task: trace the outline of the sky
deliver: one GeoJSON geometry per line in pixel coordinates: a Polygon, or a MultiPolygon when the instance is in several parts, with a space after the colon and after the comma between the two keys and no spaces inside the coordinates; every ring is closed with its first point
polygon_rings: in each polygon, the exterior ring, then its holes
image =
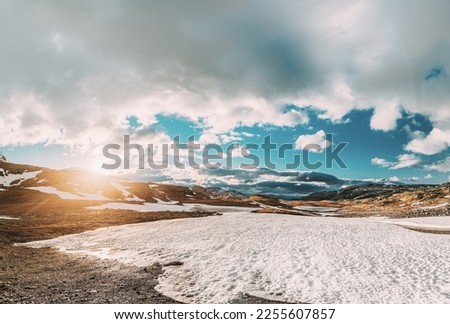
{"type": "MultiPolygon", "coordinates": [[[[444,1],[172,1],[16,1],[0,0],[0,150],[10,161],[59,168],[79,166],[136,179],[227,187],[270,183],[272,187],[298,186],[298,176],[307,171],[327,173],[348,181],[367,180],[412,183],[442,183],[450,180],[450,2],[444,1]],[[163,152],[162,147],[179,135],[180,144],[216,144],[225,150],[221,157],[233,160],[232,169],[177,168],[171,163],[163,171],[148,167],[138,169],[137,151],[133,149],[131,169],[124,169],[124,163],[114,170],[103,170],[102,165],[113,161],[104,156],[103,149],[108,143],[121,145],[115,154],[124,158],[124,135],[130,135],[130,143],[155,146],[155,156],[163,152]],[[247,161],[250,153],[264,161],[262,149],[251,149],[250,144],[261,145],[268,134],[277,148],[286,143],[293,147],[283,156],[271,151],[272,166],[261,163],[249,170],[242,170],[240,163],[247,161]],[[302,163],[297,167],[288,166],[294,155],[303,156],[309,143],[316,145],[316,151],[309,151],[309,162],[323,161],[341,143],[346,143],[339,156],[346,166],[335,162],[313,170],[302,163]],[[225,151],[231,145],[241,148],[230,155],[225,151]]],[[[181,159],[187,160],[190,155],[183,151],[181,159]]],[[[201,159],[201,153],[194,153],[194,159],[201,159]]]]}

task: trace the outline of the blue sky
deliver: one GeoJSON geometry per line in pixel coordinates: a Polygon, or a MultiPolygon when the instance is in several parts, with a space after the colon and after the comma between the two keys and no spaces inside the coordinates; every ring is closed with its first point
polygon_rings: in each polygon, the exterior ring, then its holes
{"type": "MultiPolygon", "coordinates": [[[[342,142],[348,143],[341,156],[349,168],[332,167],[315,170],[346,179],[378,179],[410,183],[442,183],[450,180],[450,33],[450,2],[434,2],[432,6],[423,1],[278,1],[231,1],[224,3],[202,3],[187,1],[118,1],[42,2],[38,4],[32,1],[0,3],[0,35],[4,41],[0,46],[0,150],[12,161],[59,168],[82,166],[100,170],[106,160],[101,151],[107,143],[122,143],[123,135],[129,134],[133,143],[162,145],[178,135],[185,142],[192,134],[200,144],[215,143],[225,147],[234,142],[241,146],[251,143],[261,144],[267,134],[276,145],[291,144],[296,148],[285,157],[290,162],[293,154],[301,154],[305,143],[319,144],[324,151],[311,154],[311,160],[323,160],[328,144],[324,138],[325,134],[333,134],[332,148],[342,142]]],[[[146,180],[159,178],[173,183],[234,185],[243,182],[295,182],[295,176],[268,172],[224,174],[194,170],[132,170],[118,170],[113,174],[146,180]]],[[[274,157],[277,172],[285,171],[285,161],[274,157]]],[[[262,151],[250,151],[262,158],[262,151]]],[[[293,171],[306,171],[301,167],[293,171]]]]}
{"type": "MultiPolygon", "coordinates": [[[[305,111],[310,116],[307,124],[293,127],[253,126],[237,127],[226,138],[214,143],[219,143],[225,151],[230,144],[237,143],[241,146],[251,143],[262,145],[265,136],[270,135],[271,141],[279,147],[285,143],[294,145],[297,138],[301,135],[314,134],[320,130],[333,135],[333,145],[343,142],[348,143],[340,156],[349,168],[344,168],[334,163],[332,168],[327,168],[325,165],[313,171],[328,173],[344,179],[394,179],[398,177],[398,181],[408,183],[439,183],[448,181],[447,173],[430,168],[434,161],[444,161],[449,153],[449,149],[432,156],[422,155],[415,155],[420,161],[409,167],[393,168],[398,160],[398,156],[405,154],[404,148],[410,141],[411,133],[420,132],[427,134],[432,130],[432,125],[427,117],[420,114],[409,114],[403,111],[401,118],[397,121],[398,125],[394,130],[387,132],[377,131],[370,129],[370,121],[373,114],[373,109],[353,111],[348,114],[338,123],[319,118],[319,112],[310,107],[301,108],[290,106],[286,109],[297,109],[305,111]],[[373,158],[387,160],[386,166],[374,163],[373,158]]],[[[57,168],[61,168],[78,165],[85,166],[84,161],[79,162],[80,154],[71,155],[67,147],[60,145],[35,145],[22,147],[4,147],[3,151],[11,159],[18,162],[39,164],[57,168]]],[[[166,115],[158,114],[156,118],[156,122],[146,127],[166,134],[172,139],[179,135],[181,143],[186,143],[192,135],[197,142],[205,130],[193,121],[185,117],[174,115],[166,115]]],[[[288,150],[284,159],[273,152],[271,156],[271,161],[276,164],[276,171],[292,171],[285,164],[292,162],[294,154],[301,156],[303,150],[295,149],[288,150]]],[[[325,162],[325,152],[319,152],[311,151],[310,163],[325,162]]],[[[136,117],[130,116],[127,120],[129,124],[129,134],[141,127],[136,117]]],[[[262,148],[250,151],[261,159],[261,167],[267,167],[263,161],[263,153],[262,148]]],[[[234,168],[238,168],[240,162],[251,162],[242,157],[234,159],[234,168]]],[[[311,171],[302,163],[294,170],[303,171],[311,171]]],[[[89,159],[89,155],[85,154],[81,157],[89,159]]],[[[108,161],[105,157],[103,161],[108,161]]]]}
{"type": "MultiPolygon", "coordinates": [[[[340,155],[349,168],[342,168],[334,163],[331,169],[324,166],[315,171],[333,174],[338,177],[351,179],[388,178],[396,177],[405,182],[416,183],[439,183],[448,181],[447,174],[426,168],[435,160],[441,161],[445,159],[450,151],[448,149],[432,157],[420,155],[421,162],[409,167],[393,169],[374,164],[371,159],[377,157],[390,161],[397,161],[399,155],[405,154],[404,147],[409,143],[412,132],[422,132],[428,134],[433,127],[427,117],[419,114],[410,114],[403,112],[396,128],[389,132],[375,131],[370,128],[370,120],[373,114],[372,109],[351,112],[345,116],[343,122],[335,123],[319,118],[318,112],[310,108],[303,108],[310,117],[310,121],[304,125],[284,128],[259,126],[247,127],[238,127],[233,131],[242,139],[223,143],[224,150],[231,143],[239,143],[241,146],[250,143],[262,144],[264,136],[270,135],[273,142],[279,146],[285,143],[294,144],[297,138],[302,134],[315,134],[319,129],[333,135],[333,140],[335,145],[341,142],[349,143],[340,155]],[[254,135],[249,138],[241,133],[254,135]],[[424,177],[431,175],[430,179],[424,177]]],[[[187,142],[189,136],[194,135],[197,141],[203,130],[187,119],[174,116],[160,116],[158,122],[154,126],[163,128],[172,138],[179,134],[183,142],[187,142]]],[[[277,166],[277,170],[286,170],[285,163],[293,161],[292,154],[302,154],[301,150],[297,149],[289,152],[284,160],[273,153],[272,160],[277,166]]],[[[318,153],[311,152],[311,162],[324,161],[324,152],[318,153]]],[[[263,159],[262,149],[253,152],[263,159]]],[[[302,164],[298,169],[302,171],[311,171],[302,164]]],[[[299,109],[294,106],[289,109],[299,109]]]]}

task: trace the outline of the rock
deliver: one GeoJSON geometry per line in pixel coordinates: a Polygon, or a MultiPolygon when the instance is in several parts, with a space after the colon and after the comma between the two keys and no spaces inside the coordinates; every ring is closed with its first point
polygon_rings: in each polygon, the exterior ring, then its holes
{"type": "Polygon", "coordinates": [[[184,263],[180,261],[173,261],[169,262],[165,264],[162,265],[164,266],[182,266],[184,263]]]}
{"type": "Polygon", "coordinates": [[[8,289],[8,284],[1,282],[0,283],[0,291],[3,291],[8,289]]]}

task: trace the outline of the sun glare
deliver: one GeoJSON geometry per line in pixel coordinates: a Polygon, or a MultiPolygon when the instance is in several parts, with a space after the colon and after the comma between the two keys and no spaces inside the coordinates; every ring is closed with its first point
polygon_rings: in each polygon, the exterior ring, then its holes
{"type": "Polygon", "coordinates": [[[98,156],[94,157],[90,157],[87,159],[86,160],[86,167],[91,171],[100,175],[111,175],[111,171],[103,168],[102,167],[103,162],[102,157],[98,156]]]}

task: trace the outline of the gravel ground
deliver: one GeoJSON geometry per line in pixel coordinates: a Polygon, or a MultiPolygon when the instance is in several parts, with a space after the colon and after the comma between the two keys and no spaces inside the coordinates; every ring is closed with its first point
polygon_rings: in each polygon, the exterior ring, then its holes
{"type": "Polygon", "coordinates": [[[52,249],[31,249],[22,247],[6,246],[1,246],[0,258],[1,262],[0,291],[0,303],[137,303],[177,303],[176,301],[158,293],[154,288],[157,283],[157,278],[161,271],[161,266],[156,265],[146,268],[139,268],[126,266],[113,262],[103,261],[89,257],[85,257],[61,253],[52,249]]]}

